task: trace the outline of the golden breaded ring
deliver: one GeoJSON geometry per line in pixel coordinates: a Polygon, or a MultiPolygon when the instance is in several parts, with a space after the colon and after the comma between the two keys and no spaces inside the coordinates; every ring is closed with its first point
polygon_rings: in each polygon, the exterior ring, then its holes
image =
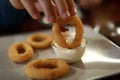
{"type": "Polygon", "coordinates": [[[8,51],[8,55],[10,59],[11,60],[15,62],[20,63],[24,62],[32,58],[32,57],[34,53],[33,49],[30,44],[29,46],[29,43],[25,42],[20,41],[22,42],[17,42],[11,45],[8,51]]]}
{"type": "Polygon", "coordinates": [[[53,58],[46,58],[42,59],[38,59],[31,62],[27,64],[25,68],[25,72],[27,76],[33,79],[43,79],[41,80],[46,79],[44,80],[48,79],[50,80],[51,79],[55,79],[64,75],[69,71],[69,67],[67,63],[65,61],[53,58]]]}
{"type": "Polygon", "coordinates": [[[76,16],[71,16],[69,19],[65,20],[65,21],[60,18],[56,21],[57,22],[53,24],[52,31],[54,40],[58,45],[62,47],[71,49],[74,48],[79,47],[77,46],[81,45],[82,37],[83,37],[83,33],[84,29],[83,31],[83,26],[81,21],[78,16],[74,15],[76,16]],[[69,43],[67,43],[64,37],[61,32],[62,32],[66,31],[63,29],[65,24],[69,24],[74,27],[75,27],[76,34],[74,39],[73,42],[69,43]]]}
{"type": "Polygon", "coordinates": [[[34,48],[40,48],[38,49],[45,48],[50,47],[50,46],[52,42],[52,36],[46,33],[37,33],[33,34],[28,37],[28,41],[32,46],[34,48]]]}

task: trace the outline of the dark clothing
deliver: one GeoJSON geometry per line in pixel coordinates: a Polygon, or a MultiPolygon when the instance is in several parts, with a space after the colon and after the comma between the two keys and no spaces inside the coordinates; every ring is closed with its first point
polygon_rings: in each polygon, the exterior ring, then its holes
{"type": "Polygon", "coordinates": [[[9,0],[0,0],[0,33],[1,31],[4,32],[13,32],[19,30],[21,25],[23,25],[23,24],[25,20],[27,15],[28,15],[26,11],[24,10],[18,10],[13,7],[10,3],[9,0]]]}

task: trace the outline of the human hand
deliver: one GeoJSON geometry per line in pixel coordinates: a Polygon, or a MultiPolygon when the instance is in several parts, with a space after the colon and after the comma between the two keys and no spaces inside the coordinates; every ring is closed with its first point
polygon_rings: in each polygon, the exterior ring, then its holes
{"type": "Polygon", "coordinates": [[[47,18],[50,23],[51,21],[51,23],[56,21],[56,20],[59,15],[62,19],[66,20],[65,19],[69,18],[69,16],[77,14],[76,13],[76,7],[74,1],[75,0],[10,0],[10,3],[17,9],[26,9],[29,14],[30,14],[33,19],[39,19],[40,17],[40,12],[43,12],[47,18]]]}

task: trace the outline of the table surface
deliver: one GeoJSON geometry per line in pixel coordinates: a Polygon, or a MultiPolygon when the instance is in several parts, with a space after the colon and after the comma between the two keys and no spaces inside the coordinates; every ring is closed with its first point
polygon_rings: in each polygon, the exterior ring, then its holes
{"type": "MultiPolygon", "coordinates": [[[[85,52],[83,56],[80,61],[77,62],[73,64],[69,64],[70,68],[69,73],[62,77],[57,80],[91,80],[95,78],[112,74],[120,72],[120,48],[100,34],[93,32],[93,30],[89,27],[86,25],[84,25],[85,33],[84,32],[84,37],[87,41],[87,47],[85,52]]],[[[27,62],[22,64],[18,64],[14,63],[13,62],[9,60],[7,51],[8,51],[9,46],[13,43],[17,41],[22,41],[27,40],[28,35],[36,33],[36,31],[34,32],[32,32],[20,34],[6,36],[0,37],[0,80],[31,80],[25,75],[24,70],[24,68],[27,63],[33,60],[40,58],[49,58],[56,57],[56,56],[52,48],[50,48],[42,50],[37,50],[35,53],[35,54],[31,60],[27,62]]],[[[51,30],[50,29],[48,30],[43,30],[40,32],[45,32],[51,34],[51,30]]],[[[73,32],[74,31],[73,28],[71,28],[69,29],[73,32]]],[[[39,32],[38,30],[37,32],[39,32]]]]}

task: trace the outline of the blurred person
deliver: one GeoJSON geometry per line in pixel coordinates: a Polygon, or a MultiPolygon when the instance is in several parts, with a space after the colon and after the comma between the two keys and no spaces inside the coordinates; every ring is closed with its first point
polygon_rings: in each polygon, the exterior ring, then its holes
{"type": "Polygon", "coordinates": [[[83,12],[84,18],[86,18],[86,22],[88,20],[89,21],[93,21],[92,25],[93,24],[99,24],[103,26],[109,21],[112,21],[114,23],[120,23],[120,17],[119,13],[120,15],[120,10],[119,6],[120,4],[120,0],[79,0],[79,7],[82,12],[83,12]],[[90,18],[92,19],[94,20],[90,20],[90,18]]]}
{"type": "Polygon", "coordinates": [[[102,0],[80,0],[79,3],[80,7],[84,9],[88,9],[86,10],[96,8],[98,6],[102,3],[102,0]]]}
{"type": "Polygon", "coordinates": [[[106,37],[111,40],[119,46],[120,44],[120,31],[119,33],[120,25],[120,6],[119,8],[120,4],[120,0],[80,0],[79,3],[79,7],[83,14],[83,16],[82,21],[86,24],[90,25],[90,27],[92,27],[94,31],[98,32],[105,36],[106,37]]]}

